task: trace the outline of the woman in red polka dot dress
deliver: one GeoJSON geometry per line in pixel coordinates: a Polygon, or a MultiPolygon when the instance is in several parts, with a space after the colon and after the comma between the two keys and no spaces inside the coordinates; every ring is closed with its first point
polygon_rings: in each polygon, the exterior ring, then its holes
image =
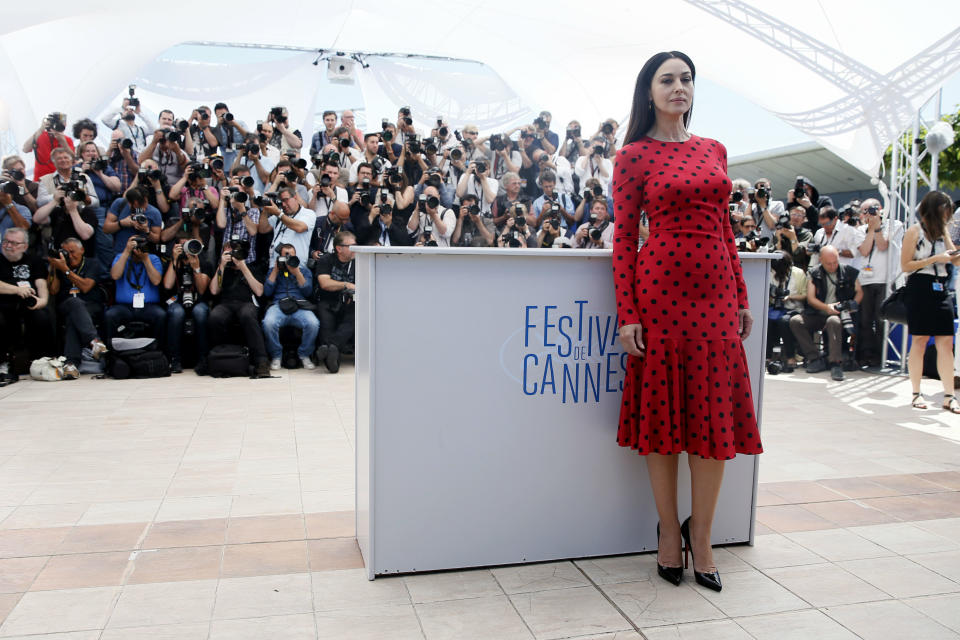
{"type": "Polygon", "coordinates": [[[621,446],[635,448],[646,460],[658,514],[658,574],[676,585],[682,580],[681,550],[692,551],[696,582],[718,592],[722,586],[711,555],[710,534],[725,462],[739,454],[762,453],[743,344],[752,326],[746,290],[726,205],[731,191],[725,147],[715,140],[697,137],[687,131],[693,101],[695,66],[685,54],[674,51],[654,55],[639,72],[625,145],[617,154],[612,186],[616,222],[613,259],[620,339],[629,355],[617,439],[621,446]],[[678,456],[682,451],[688,454],[692,491],[692,515],[680,525],[677,504],[678,456]],[[638,253],[638,235],[641,212],[647,212],[650,235],[638,253]]]}

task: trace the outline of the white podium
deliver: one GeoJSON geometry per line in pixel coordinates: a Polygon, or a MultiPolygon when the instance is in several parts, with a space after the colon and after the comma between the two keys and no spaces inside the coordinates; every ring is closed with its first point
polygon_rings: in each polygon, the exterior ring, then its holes
{"type": "MultiPolygon", "coordinates": [[[[655,549],[657,516],[642,455],[616,444],[622,380],[626,357],[617,339],[610,250],[464,249],[357,247],[356,346],[356,531],[369,580],[377,575],[642,552],[655,549]]],[[[756,500],[757,458],[743,455],[728,463],[713,530],[714,544],[752,542],[756,500]]],[[[758,421],[761,415],[770,255],[741,254],[755,325],[746,345],[758,421]]],[[[681,518],[689,513],[689,475],[682,460],[679,486],[681,518]]]]}

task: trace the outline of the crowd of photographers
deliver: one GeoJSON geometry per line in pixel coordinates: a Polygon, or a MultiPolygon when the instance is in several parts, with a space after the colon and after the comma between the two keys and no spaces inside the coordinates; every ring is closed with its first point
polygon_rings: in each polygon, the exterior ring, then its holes
{"type": "MultiPolygon", "coordinates": [[[[186,359],[202,374],[212,346],[242,340],[261,376],[283,366],[284,326],[300,330],[294,366],[338,370],[342,354],[352,347],[354,279],[353,245],[533,248],[611,248],[613,239],[611,181],[618,123],[610,118],[587,136],[578,121],[568,123],[562,137],[553,131],[550,112],[541,112],[532,124],[483,136],[474,124],[455,130],[439,116],[428,131],[416,127],[409,108],[400,109],[395,121],[384,119],[376,131],[360,132],[351,111],[322,113],[323,127],[306,142],[282,106],[273,107],[252,127],[234,116],[225,103],[197,107],[184,119],[165,109],[155,118],[143,111],[132,86],[121,107],[98,122],[77,120],[68,136],[66,115],[51,113],[22,148],[36,160],[31,181],[19,156],[4,157],[0,182],[0,231],[4,238],[0,269],[0,384],[15,379],[12,352],[25,341],[30,356],[64,354],[68,377],[75,378],[83,355],[98,357],[137,324],[163,346],[173,372],[181,372],[186,359]]],[[[795,366],[798,344],[809,371],[838,368],[853,343],[860,364],[879,365],[877,308],[886,274],[886,251],[902,237],[902,227],[885,230],[877,202],[853,203],[839,212],[810,183],[799,178],[784,204],[772,199],[770,181],[735,181],[729,210],[741,251],[779,251],[771,297],[770,366],[777,371],[795,366]],[[809,337],[820,330],[830,335],[826,361],[809,337]]]]}

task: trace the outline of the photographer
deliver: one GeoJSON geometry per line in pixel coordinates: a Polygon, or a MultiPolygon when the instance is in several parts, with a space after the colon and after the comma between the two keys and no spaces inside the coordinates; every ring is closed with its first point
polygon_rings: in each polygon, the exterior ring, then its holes
{"type": "Polygon", "coordinates": [[[33,153],[35,158],[34,180],[39,182],[42,177],[57,170],[51,152],[58,148],[68,149],[73,157],[74,144],[73,140],[64,134],[66,127],[66,115],[55,111],[43,119],[40,128],[28,139],[24,143],[22,149],[24,153],[33,153]]]}
{"type": "Polygon", "coordinates": [[[861,365],[869,368],[878,368],[882,366],[883,321],[879,314],[880,306],[887,294],[888,258],[893,252],[891,264],[895,265],[899,263],[905,229],[899,220],[892,219],[885,224],[880,203],[877,199],[869,198],[861,204],[862,219],[866,221],[862,227],[864,235],[857,251],[862,262],[859,274],[859,279],[864,295],[861,303],[858,342],[859,357],[861,365]]]}
{"type": "Polygon", "coordinates": [[[526,196],[521,191],[521,184],[520,177],[516,173],[508,172],[501,179],[501,194],[497,196],[491,209],[490,217],[495,227],[500,228],[504,224],[514,205],[519,202],[527,200],[526,196]]]}
{"type": "Polygon", "coordinates": [[[418,137],[410,133],[407,137],[405,142],[402,147],[401,153],[396,165],[407,178],[410,184],[417,184],[420,180],[424,171],[428,168],[422,154],[422,148],[418,137]]]}
{"type": "Polygon", "coordinates": [[[0,237],[7,229],[14,228],[29,229],[32,219],[31,211],[26,207],[15,202],[15,193],[19,194],[19,188],[15,182],[9,180],[5,180],[0,183],[0,237]]]}
{"type": "Polygon", "coordinates": [[[426,246],[449,247],[456,223],[456,216],[452,210],[443,206],[440,202],[438,190],[433,185],[424,187],[423,193],[419,196],[417,208],[408,221],[407,226],[411,239],[426,246]]]}
{"type": "Polygon", "coordinates": [[[510,139],[509,135],[505,133],[492,135],[487,141],[488,148],[492,159],[491,163],[492,169],[491,177],[500,182],[505,174],[519,172],[523,165],[523,162],[518,143],[510,139]]]}
{"type": "Polygon", "coordinates": [[[848,225],[839,223],[839,214],[831,205],[820,210],[818,219],[820,227],[814,234],[812,241],[808,244],[807,251],[810,256],[810,270],[816,268],[820,263],[819,251],[826,246],[833,246],[838,252],[840,264],[851,267],[861,239],[855,229],[848,225]]]}
{"type": "Polygon", "coordinates": [[[794,203],[786,214],[782,214],[778,219],[774,234],[773,247],[790,254],[793,264],[806,273],[810,258],[806,248],[813,237],[812,231],[803,226],[806,220],[806,211],[802,205],[794,203]]]}
{"type": "Polygon", "coordinates": [[[492,204],[496,200],[498,188],[498,182],[489,176],[489,165],[485,159],[470,163],[458,183],[456,190],[457,197],[462,200],[467,195],[473,195],[477,197],[479,207],[483,216],[492,216],[492,204]]]}
{"type": "MultiPolygon", "coordinates": [[[[123,193],[131,186],[139,170],[139,166],[133,150],[132,143],[129,139],[124,138],[120,130],[114,130],[111,135],[111,141],[107,149],[106,156],[109,168],[120,183],[120,189],[114,193],[123,193]]],[[[105,207],[109,207],[113,200],[109,203],[100,203],[105,207]]]]}
{"type": "Polygon", "coordinates": [[[303,147],[302,135],[299,130],[288,130],[289,123],[288,112],[286,107],[281,106],[271,107],[267,117],[267,123],[272,124],[273,128],[272,134],[268,136],[267,143],[282,154],[290,150],[298,152],[303,147]]]}
{"type": "Polygon", "coordinates": [[[598,248],[613,249],[614,226],[610,223],[605,200],[593,200],[590,208],[589,221],[578,228],[574,236],[574,248],[598,248]]]}
{"type": "Polygon", "coordinates": [[[384,119],[382,122],[382,130],[379,135],[382,142],[377,153],[390,162],[396,168],[402,150],[402,146],[396,142],[397,134],[395,125],[384,119]]]}
{"type": "Polygon", "coordinates": [[[136,234],[143,236],[150,242],[159,243],[162,226],[162,218],[158,209],[148,204],[146,193],[141,187],[130,187],[123,198],[115,201],[107,214],[103,227],[103,231],[108,234],[113,234],[114,252],[118,254],[126,248],[129,238],[136,234]]]}
{"type": "Polygon", "coordinates": [[[246,260],[249,243],[237,240],[225,244],[219,265],[210,282],[209,291],[211,295],[218,296],[218,301],[210,313],[208,323],[210,347],[227,343],[229,336],[229,325],[234,319],[238,321],[258,377],[270,377],[270,372],[255,299],[264,294],[263,270],[259,262],[247,264],[246,260]]]}
{"type": "Polygon", "coordinates": [[[305,369],[313,369],[314,365],[311,359],[319,327],[319,322],[308,301],[313,295],[312,273],[300,262],[293,246],[289,244],[281,244],[279,248],[279,254],[264,284],[264,297],[273,299],[262,321],[264,337],[271,370],[279,370],[281,366],[282,347],[279,340],[280,329],[284,326],[292,325],[301,329],[302,335],[297,355],[305,369]]]}
{"type": "Polygon", "coordinates": [[[335,144],[335,139],[334,130],[336,129],[337,117],[336,112],[331,110],[323,111],[322,118],[325,129],[314,133],[312,137],[309,152],[311,156],[319,155],[326,146],[331,144],[335,144]]]}
{"type": "Polygon", "coordinates": [[[193,150],[190,155],[193,162],[199,162],[216,154],[219,143],[211,127],[213,119],[209,106],[202,105],[193,110],[187,122],[188,128],[184,135],[191,140],[193,150]]]}
{"type": "Polygon", "coordinates": [[[540,146],[548,155],[553,155],[559,146],[559,139],[558,135],[550,130],[552,119],[552,114],[548,111],[541,111],[533,123],[540,146]]]}
{"type": "Polygon", "coordinates": [[[266,186],[266,191],[279,193],[282,188],[290,188],[294,190],[297,200],[301,207],[306,208],[308,203],[311,198],[311,194],[303,183],[303,174],[307,172],[297,169],[288,159],[284,158],[278,161],[273,171],[271,172],[270,181],[266,186]]]}
{"type": "Polygon", "coordinates": [[[355,327],[355,306],[354,301],[356,270],[352,247],[358,242],[351,232],[341,232],[334,237],[334,253],[325,255],[318,259],[314,269],[314,274],[318,283],[316,313],[319,323],[319,343],[316,354],[319,362],[323,362],[330,373],[339,372],[341,353],[353,342],[355,327]]]}
{"type": "MultiPolygon", "coordinates": [[[[207,184],[207,179],[213,175],[210,167],[195,161],[186,166],[183,176],[170,187],[168,197],[169,201],[178,201],[181,208],[185,206],[189,200],[193,199],[205,201],[215,210],[219,205],[219,194],[216,188],[207,184]]],[[[215,159],[222,170],[222,160],[215,159]]]]}
{"type": "Polygon", "coordinates": [[[170,360],[171,373],[182,373],[182,358],[181,343],[185,328],[196,336],[198,359],[196,370],[201,375],[205,369],[205,362],[209,349],[207,337],[207,323],[210,310],[204,298],[209,286],[213,268],[211,264],[200,256],[204,247],[198,239],[180,236],[172,248],[171,259],[163,276],[163,288],[173,294],[167,302],[166,315],[166,352],[170,360]]]}
{"type": "Polygon", "coordinates": [[[22,337],[25,332],[30,359],[54,355],[54,321],[48,305],[47,271],[46,262],[35,256],[27,255],[28,239],[26,231],[19,228],[10,228],[4,233],[0,253],[0,387],[18,381],[12,354],[22,343],[22,337]]]}
{"type": "Polygon", "coordinates": [[[178,206],[176,201],[171,201],[169,197],[170,188],[165,174],[159,169],[159,165],[153,159],[147,159],[141,165],[131,186],[141,188],[147,199],[147,203],[155,208],[166,218],[169,214],[178,215],[173,209],[178,206]]]}
{"type": "Polygon", "coordinates": [[[582,138],[581,127],[579,121],[573,120],[567,125],[566,132],[566,136],[560,150],[560,156],[567,159],[571,166],[575,166],[580,157],[589,155],[589,151],[582,138]]]}
{"type": "MultiPolygon", "coordinates": [[[[78,155],[83,156],[83,147],[85,143],[92,142],[96,145],[96,140],[98,133],[97,125],[91,119],[85,118],[75,122],[72,129],[73,133],[73,137],[77,142],[79,151],[78,155]]],[[[101,156],[105,155],[104,150],[97,145],[97,156],[101,156]]]]}
{"type": "Polygon", "coordinates": [[[341,126],[345,128],[349,131],[353,144],[358,148],[363,145],[363,135],[361,131],[355,124],[355,116],[352,110],[345,110],[341,113],[340,120],[341,126]]]}
{"type": "Polygon", "coordinates": [[[249,134],[241,154],[239,152],[232,168],[234,170],[241,166],[248,169],[254,180],[254,189],[259,192],[263,192],[265,183],[269,182],[270,174],[274,167],[274,161],[262,155],[263,147],[259,141],[257,134],[249,134]]]}
{"type": "Polygon", "coordinates": [[[352,147],[352,141],[349,130],[343,127],[339,127],[333,131],[333,141],[322,149],[323,155],[330,155],[335,158],[341,173],[345,173],[351,176],[351,169],[354,164],[363,160],[363,154],[356,148],[352,147]]]}
{"type": "Polygon", "coordinates": [[[103,212],[98,215],[98,219],[105,215],[105,210],[122,190],[121,182],[106,159],[101,158],[99,149],[95,143],[91,142],[82,142],[79,147],[80,164],[77,169],[87,175],[91,182],[99,203],[96,209],[103,212]]]}
{"type": "Polygon", "coordinates": [[[781,356],[778,369],[786,373],[792,372],[796,366],[796,343],[790,324],[791,318],[803,311],[807,294],[808,277],[806,273],[794,265],[788,252],[779,252],[780,257],[771,263],[771,280],[768,313],[768,328],[766,351],[766,359],[768,367],[773,360],[774,348],[782,343],[781,356]]]}
{"type": "Polygon", "coordinates": [[[338,184],[339,174],[339,168],[337,164],[332,162],[328,162],[324,165],[323,172],[318,182],[311,187],[309,207],[314,211],[318,219],[328,215],[335,203],[339,202],[344,204],[349,211],[350,206],[348,202],[350,198],[347,190],[338,184]]]}
{"type": "Polygon", "coordinates": [[[830,368],[832,378],[837,381],[843,380],[843,331],[845,327],[851,334],[855,328],[852,317],[863,297],[857,270],[853,267],[840,264],[836,247],[826,246],[820,251],[821,264],[810,271],[806,297],[807,306],[801,314],[796,315],[790,319],[790,328],[805,358],[805,366],[808,373],[817,373],[830,368]],[[822,330],[827,334],[829,346],[826,363],[820,356],[819,346],[813,342],[812,334],[822,330]]]}
{"type": "Polygon", "coordinates": [[[596,132],[594,133],[593,138],[602,139],[605,148],[604,157],[610,159],[614,158],[617,150],[616,143],[616,134],[620,124],[613,118],[609,118],[601,122],[596,132]]]}
{"type": "Polygon", "coordinates": [[[497,246],[503,248],[536,248],[538,244],[538,239],[527,223],[527,208],[522,202],[516,202],[507,216],[502,230],[497,239],[497,246]]]}
{"type": "Polygon", "coordinates": [[[116,256],[110,270],[110,276],[116,282],[115,303],[105,312],[107,344],[111,345],[117,328],[133,320],[144,321],[150,325],[153,337],[160,349],[164,339],[166,315],[160,304],[159,288],[162,278],[162,263],[158,257],[148,252],[148,243],[144,235],[129,236],[121,253],[116,256]]]}
{"type": "Polygon", "coordinates": [[[556,192],[556,176],[551,170],[544,170],[540,175],[540,184],[543,194],[533,201],[531,215],[528,221],[534,228],[539,228],[546,217],[554,217],[559,219],[562,233],[569,236],[568,229],[575,229],[582,218],[576,215],[576,208],[571,198],[565,194],[556,192]]]}
{"type": "Polygon", "coordinates": [[[591,140],[587,155],[580,157],[575,164],[575,172],[579,179],[581,184],[585,184],[590,177],[598,180],[605,193],[608,191],[608,186],[613,170],[612,162],[606,156],[604,139],[600,137],[591,140]]]}
{"type": "Polygon", "coordinates": [[[356,233],[350,221],[350,209],[345,202],[335,201],[327,215],[318,218],[315,226],[310,245],[310,255],[314,260],[319,259],[322,255],[334,252],[333,240],[337,234],[344,231],[356,233]]]}
{"type": "Polygon", "coordinates": [[[379,167],[377,173],[381,174],[391,167],[391,163],[379,155],[379,134],[375,133],[367,133],[363,139],[363,152],[362,156],[354,161],[350,167],[348,182],[352,184],[358,181],[357,173],[360,165],[365,162],[371,165],[371,167],[379,167]]]}
{"type": "MultiPolygon", "coordinates": [[[[139,99],[132,95],[123,99],[121,108],[105,115],[100,121],[112,130],[121,132],[119,137],[129,139],[132,144],[132,152],[138,156],[147,145],[147,137],[153,133],[155,128],[149,120],[141,111],[141,107],[139,99]]],[[[133,94],[135,87],[130,85],[129,92],[133,94]]]]}
{"type": "Polygon", "coordinates": [[[99,204],[95,189],[86,175],[74,168],[74,153],[68,149],[60,147],[51,151],[51,161],[55,167],[55,171],[47,174],[40,179],[37,197],[38,208],[34,214],[34,222],[41,224],[45,222],[53,208],[58,205],[58,201],[63,198],[63,186],[76,195],[85,206],[96,208],[99,204]],[[60,196],[54,197],[59,190],[60,196]]]}
{"type": "Polygon", "coordinates": [[[419,197],[427,186],[432,186],[438,191],[441,204],[445,207],[449,208],[453,208],[453,202],[456,196],[455,188],[448,185],[444,180],[440,169],[435,166],[430,166],[421,178],[420,182],[415,188],[415,196],[419,197]]]}
{"type": "Polygon", "coordinates": [[[552,217],[547,217],[542,220],[539,233],[537,234],[536,247],[541,248],[554,248],[554,241],[558,238],[563,237],[563,230],[561,226],[559,215],[552,217]]]}
{"type": "Polygon", "coordinates": [[[271,256],[278,254],[278,247],[282,244],[291,244],[295,249],[295,253],[299,255],[308,255],[311,236],[317,218],[313,211],[301,205],[297,198],[295,190],[291,187],[285,187],[278,192],[280,202],[279,206],[273,202],[266,203],[261,209],[261,214],[258,224],[258,232],[263,235],[273,231],[273,237],[271,243],[271,256]]]}
{"type": "Polygon", "coordinates": [[[411,205],[411,215],[404,219],[398,214],[395,206],[390,204],[390,196],[385,199],[381,196],[371,208],[368,217],[361,228],[357,229],[358,236],[357,241],[365,244],[385,246],[410,246],[414,244],[405,222],[415,215],[416,203],[411,205]]]}
{"type": "Polygon", "coordinates": [[[476,196],[466,195],[461,201],[455,228],[450,241],[453,246],[468,247],[487,247],[495,245],[496,228],[491,218],[482,216],[476,196]]]}
{"type": "Polygon", "coordinates": [[[243,152],[244,142],[248,132],[244,123],[234,117],[225,103],[220,102],[214,105],[214,113],[216,120],[216,125],[209,128],[205,135],[212,135],[219,149],[224,165],[228,170],[233,167],[237,156],[243,152]]]}
{"type": "MultiPolygon", "coordinates": [[[[147,160],[153,160],[161,172],[165,176],[168,183],[175,183],[179,181],[189,160],[189,156],[180,145],[183,140],[183,134],[171,126],[158,128],[150,138],[148,144],[140,154],[138,160],[139,164],[142,168],[147,160]]],[[[170,112],[162,112],[161,119],[167,114],[170,112]]]]}
{"type": "Polygon", "coordinates": [[[218,247],[224,248],[232,238],[249,244],[249,249],[244,258],[245,263],[252,263],[257,259],[256,240],[261,212],[254,201],[256,196],[251,196],[252,188],[252,177],[248,175],[239,175],[247,170],[239,167],[235,172],[225,197],[220,199],[215,218],[216,227],[223,232],[219,236],[218,247]]]}
{"type": "Polygon", "coordinates": [[[50,235],[49,246],[58,247],[68,238],[76,237],[80,239],[86,253],[93,257],[97,255],[97,247],[96,232],[99,227],[95,211],[90,207],[84,207],[80,199],[83,194],[74,190],[65,191],[61,188],[56,191],[54,202],[58,203],[51,209],[47,219],[37,219],[46,207],[41,207],[34,219],[35,223],[50,225],[50,235]]]}
{"type": "Polygon", "coordinates": [[[804,207],[806,214],[806,221],[804,226],[814,233],[818,230],[819,213],[826,207],[834,208],[834,204],[830,196],[821,196],[815,186],[802,176],[798,176],[793,189],[788,190],[786,207],[791,209],[794,202],[804,207]]]}
{"type": "Polygon", "coordinates": [[[18,193],[13,194],[13,203],[27,208],[31,215],[37,210],[36,198],[39,190],[39,183],[26,178],[24,161],[17,154],[3,157],[2,166],[3,171],[0,175],[0,180],[9,181],[17,186],[18,193]]]}
{"type": "MultiPolygon", "coordinates": [[[[401,145],[401,147],[406,147],[409,140],[420,138],[418,131],[414,126],[410,107],[405,106],[400,108],[397,115],[395,141],[401,145]]],[[[414,183],[417,180],[411,179],[414,183]]]]}
{"type": "Polygon", "coordinates": [[[540,193],[538,182],[543,156],[548,155],[541,149],[540,140],[536,139],[535,129],[531,124],[520,129],[520,139],[518,145],[518,149],[521,155],[521,168],[518,173],[522,181],[525,181],[525,193],[532,199],[539,197],[540,193]]]}
{"type": "Polygon", "coordinates": [[[778,221],[785,211],[783,203],[772,199],[772,188],[769,178],[760,178],[754,184],[754,190],[750,197],[750,210],[755,221],[761,238],[768,238],[773,239],[777,226],[778,221]]]}
{"type": "Polygon", "coordinates": [[[738,251],[743,252],[756,252],[760,250],[767,244],[769,239],[761,238],[757,229],[757,223],[750,215],[746,215],[740,222],[739,226],[739,230],[735,237],[738,247],[738,251]]]}
{"type": "Polygon", "coordinates": [[[358,180],[356,185],[350,189],[347,203],[350,209],[350,219],[355,229],[360,229],[370,223],[373,218],[371,211],[372,207],[376,204],[379,185],[373,174],[372,167],[362,162],[358,170],[358,180]]]}
{"type": "MultiPolygon", "coordinates": [[[[389,191],[392,199],[393,214],[404,226],[414,211],[416,197],[414,187],[409,184],[407,176],[399,171],[397,167],[394,167],[385,174],[386,181],[385,185],[389,191]]],[[[361,232],[358,222],[363,226],[364,218],[355,218],[352,210],[351,219],[357,232],[361,232]]],[[[362,243],[367,243],[363,240],[357,240],[362,243]]]]}
{"type": "Polygon", "coordinates": [[[107,351],[106,345],[100,340],[95,323],[103,318],[105,299],[104,291],[97,284],[101,278],[101,267],[96,259],[87,260],[82,243],[77,238],[68,238],[61,243],[58,255],[47,257],[50,269],[49,284],[49,293],[55,297],[57,311],[65,321],[65,335],[64,356],[66,360],[64,371],[64,379],[75,379],[79,377],[78,368],[81,362],[82,350],[86,345],[95,360],[107,351]]]}

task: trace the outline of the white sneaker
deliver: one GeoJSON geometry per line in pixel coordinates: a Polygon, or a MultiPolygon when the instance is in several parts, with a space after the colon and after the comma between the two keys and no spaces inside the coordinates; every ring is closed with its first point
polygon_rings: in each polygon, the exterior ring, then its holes
{"type": "Polygon", "coordinates": [[[310,357],[302,357],[301,360],[304,369],[309,369],[311,370],[316,368],[310,357]]]}
{"type": "Polygon", "coordinates": [[[62,378],[65,380],[74,380],[79,379],[80,375],[78,369],[74,364],[68,364],[63,367],[63,371],[62,378]]]}
{"type": "Polygon", "coordinates": [[[281,366],[281,360],[278,358],[276,358],[271,360],[270,365],[270,370],[275,371],[280,370],[281,366]]]}

